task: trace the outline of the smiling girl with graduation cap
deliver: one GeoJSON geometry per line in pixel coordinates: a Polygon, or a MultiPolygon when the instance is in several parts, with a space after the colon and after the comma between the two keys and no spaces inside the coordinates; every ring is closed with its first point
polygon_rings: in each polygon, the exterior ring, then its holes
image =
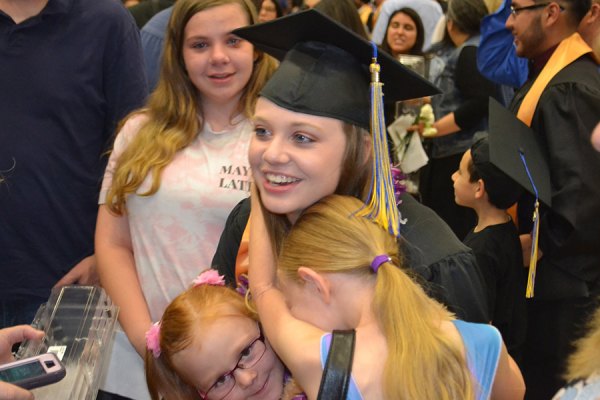
{"type": "MultiPolygon", "coordinates": [[[[281,59],[297,43],[314,42],[291,53],[260,96],[256,118],[257,130],[250,157],[254,171],[264,170],[257,179],[261,189],[269,188],[263,195],[273,241],[279,244],[290,228],[294,215],[321,198],[332,193],[351,195],[366,201],[369,193],[376,193],[380,189],[371,190],[370,182],[381,182],[386,173],[375,174],[378,179],[371,179],[371,160],[388,161],[378,154],[388,154],[380,148],[372,154],[371,138],[382,137],[370,134],[370,77],[369,66],[373,52],[371,44],[339,26],[317,13],[309,13],[293,19],[289,18],[262,25],[261,30],[241,33],[257,47],[281,59]],[[287,141],[281,141],[280,130],[261,125],[264,112],[266,117],[281,123],[291,123],[294,117],[320,116],[329,118],[339,125],[333,129],[337,134],[289,136],[287,141]],[[276,149],[291,160],[286,163],[279,162],[266,168],[259,165],[264,154],[271,160],[276,149]],[[326,151],[326,144],[333,140],[339,140],[333,147],[336,157],[326,151]],[[326,51],[320,51],[314,47],[325,41],[332,43],[326,51]],[[296,147],[283,149],[280,143],[296,143],[296,147]]],[[[430,294],[443,303],[460,318],[473,322],[488,322],[489,318],[482,284],[472,252],[459,241],[449,228],[436,214],[416,201],[408,194],[404,194],[399,207],[407,221],[402,227],[402,249],[410,260],[409,267],[415,271],[430,294]]],[[[236,206],[229,217],[212,264],[232,283],[247,270],[249,200],[245,200],[236,206]]],[[[379,54],[381,81],[385,83],[385,103],[437,93],[437,89],[386,54],[379,54]]],[[[370,198],[375,202],[383,197],[376,195],[370,198]]],[[[385,214],[393,215],[395,207],[385,214]]],[[[378,120],[379,127],[384,127],[383,122],[378,120]]],[[[387,201],[392,207],[396,201],[387,201]]]]}
{"type": "Polygon", "coordinates": [[[451,322],[452,317],[440,304],[432,300],[401,271],[397,243],[401,222],[393,190],[382,116],[381,81],[385,82],[386,100],[393,101],[435,94],[437,90],[424,80],[382,53],[377,60],[370,44],[317,12],[309,11],[249,29],[239,29],[234,32],[260,49],[283,60],[278,70],[260,94],[254,115],[255,134],[250,147],[249,156],[254,178],[253,215],[250,226],[251,289],[267,335],[310,399],[316,398],[324,360],[319,358],[319,349],[327,354],[327,347],[322,341],[323,334],[335,328],[356,329],[355,378],[347,398],[388,398],[472,398],[488,398],[495,374],[500,387],[494,387],[494,398],[517,398],[522,385],[519,374],[511,368],[499,334],[492,327],[451,322]],[[292,253],[320,258],[324,267],[293,260],[285,282],[286,300],[276,284],[275,254],[284,260],[292,253]],[[306,235],[297,242],[289,242],[298,230],[310,229],[311,223],[302,221],[315,213],[325,236],[306,235]],[[379,246],[388,238],[387,255],[370,253],[363,245],[379,246]],[[461,337],[466,340],[474,331],[486,339],[463,348],[461,337]],[[334,273],[325,267],[343,255],[347,261],[334,273]],[[475,360],[472,350],[490,350],[488,355],[475,360]],[[508,382],[517,394],[498,391],[508,382]],[[320,200],[334,193],[353,197],[326,198],[322,206],[320,200]],[[318,255],[314,243],[332,252],[318,255]],[[367,264],[347,254],[357,254],[370,259],[367,264]],[[343,215],[337,221],[334,215],[339,204],[343,215]],[[338,227],[352,234],[337,236],[338,227]],[[341,240],[356,238],[354,245],[341,240]],[[424,382],[445,382],[438,386],[424,382]]]}

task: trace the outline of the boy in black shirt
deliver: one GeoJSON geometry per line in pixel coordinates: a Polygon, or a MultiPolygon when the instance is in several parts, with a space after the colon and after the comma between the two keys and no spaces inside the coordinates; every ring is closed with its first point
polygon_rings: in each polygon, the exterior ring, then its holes
{"type": "Polygon", "coordinates": [[[458,170],[452,175],[456,204],[471,208],[476,212],[478,219],[477,225],[469,232],[464,240],[464,244],[472,248],[476,256],[478,264],[486,284],[492,324],[498,328],[512,357],[519,363],[526,330],[525,297],[526,270],[523,265],[523,257],[517,229],[506,210],[517,201],[523,190],[519,185],[490,162],[488,138],[484,138],[476,142],[463,156],[458,170]]]}

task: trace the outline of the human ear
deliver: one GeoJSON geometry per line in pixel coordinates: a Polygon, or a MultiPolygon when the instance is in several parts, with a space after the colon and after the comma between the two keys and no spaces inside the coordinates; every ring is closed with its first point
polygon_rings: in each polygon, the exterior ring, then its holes
{"type": "Polygon", "coordinates": [[[485,192],[485,184],[483,180],[481,179],[479,179],[476,183],[477,186],[475,190],[475,198],[478,199],[482,198],[484,196],[485,192]]]}
{"type": "Polygon", "coordinates": [[[590,10],[588,12],[590,22],[591,21],[595,21],[600,18],[600,3],[593,3],[591,6],[590,10]]]}
{"type": "Polygon", "coordinates": [[[331,299],[331,288],[329,280],[323,275],[318,273],[311,268],[303,266],[298,269],[298,274],[299,278],[303,281],[307,289],[313,294],[319,297],[324,303],[328,304],[331,299]]]}
{"type": "Polygon", "coordinates": [[[551,3],[547,6],[549,7],[544,11],[546,15],[546,25],[548,26],[552,25],[557,22],[561,13],[561,9],[559,5],[556,3],[551,3]]]}

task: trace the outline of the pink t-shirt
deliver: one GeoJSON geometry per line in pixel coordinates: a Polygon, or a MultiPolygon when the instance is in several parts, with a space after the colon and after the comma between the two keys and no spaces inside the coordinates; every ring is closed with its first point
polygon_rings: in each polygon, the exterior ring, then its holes
{"type": "MultiPolygon", "coordinates": [[[[163,171],[159,190],[152,196],[130,195],[127,201],[128,218],[137,272],[153,321],[159,320],[164,310],[171,300],[190,286],[191,282],[200,272],[209,267],[229,212],[239,201],[249,195],[250,172],[247,153],[253,127],[246,118],[239,118],[233,129],[216,133],[206,124],[196,139],[187,147],[179,152],[163,171]]],[[[99,203],[103,205],[109,187],[117,160],[147,118],[143,115],[136,115],[128,120],[118,135],[104,176],[99,203]]],[[[151,179],[147,177],[136,193],[144,193],[151,186],[151,179]]]]}

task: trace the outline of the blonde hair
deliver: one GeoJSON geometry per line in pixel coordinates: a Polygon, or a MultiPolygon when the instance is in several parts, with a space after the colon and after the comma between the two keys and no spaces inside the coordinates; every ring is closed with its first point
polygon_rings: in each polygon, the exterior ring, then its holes
{"type": "Polygon", "coordinates": [[[587,335],[580,339],[575,343],[576,351],[568,358],[567,371],[565,378],[569,381],[586,378],[595,373],[600,373],[600,307],[598,307],[592,317],[589,324],[587,335]]]}
{"type": "Polygon", "coordinates": [[[246,307],[244,298],[233,289],[223,286],[201,285],[187,290],[174,299],[166,309],[161,320],[159,339],[161,353],[159,357],[155,358],[150,350],[146,351],[145,360],[146,379],[150,395],[153,400],[167,399],[172,400],[194,400],[200,398],[195,387],[190,382],[186,382],[173,363],[173,356],[191,345],[194,337],[202,327],[208,325],[217,319],[228,316],[239,316],[257,320],[257,315],[246,307]]]}
{"type": "Polygon", "coordinates": [[[298,279],[297,269],[301,266],[307,266],[321,273],[338,273],[353,274],[365,282],[376,281],[372,309],[385,336],[389,351],[384,370],[384,398],[393,399],[474,399],[471,376],[461,351],[440,328],[440,321],[448,321],[453,318],[443,305],[429,298],[420,286],[413,282],[401,268],[403,264],[396,239],[372,221],[354,215],[364,204],[354,197],[331,195],[304,211],[283,243],[278,265],[279,271],[290,279],[298,279]],[[391,258],[391,262],[384,262],[375,275],[370,266],[374,257],[385,254],[391,258]]]}
{"type": "MultiPolygon", "coordinates": [[[[198,99],[198,91],[187,75],[183,57],[183,47],[185,27],[190,19],[199,12],[226,4],[239,4],[247,16],[248,24],[253,24],[257,22],[256,10],[250,0],[178,0],[175,4],[168,26],[165,41],[159,81],[155,90],[150,96],[145,109],[139,110],[135,113],[143,113],[149,117],[138,133],[119,158],[111,187],[107,194],[106,203],[112,212],[122,215],[126,210],[126,199],[129,194],[134,194],[147,176],[151,174],[152,184],[149,190],[141,195],[148,196],[153,195],[159,189],[161,172],[172,160],[176,152],[188,146],[197,136],[203,126],[202,105],[198,99]]],[[[251,76],[243,91],[236,113],[242,112],[247,116],[251,115],[259,92],[276,68],[275,59],[255,49],[257,56],[251,76]]]]}
{"type": "MultiPolygon", "coordinates": [[[[368,194],[368,189],[371,177],[371,152],[367,150],[365,143],[370,142],[370,132],[367,130],[358,126],[347,123],[343,123],[342,128],[346,138],[340,178],[334,194],[352,196],[365,200],[368,194]]],[[[291,225],[286,216],[272,213],[263,206],[261,202],[272,247],[277,255],[280,253],[282,241],[290,229],[291,225]]]]}

